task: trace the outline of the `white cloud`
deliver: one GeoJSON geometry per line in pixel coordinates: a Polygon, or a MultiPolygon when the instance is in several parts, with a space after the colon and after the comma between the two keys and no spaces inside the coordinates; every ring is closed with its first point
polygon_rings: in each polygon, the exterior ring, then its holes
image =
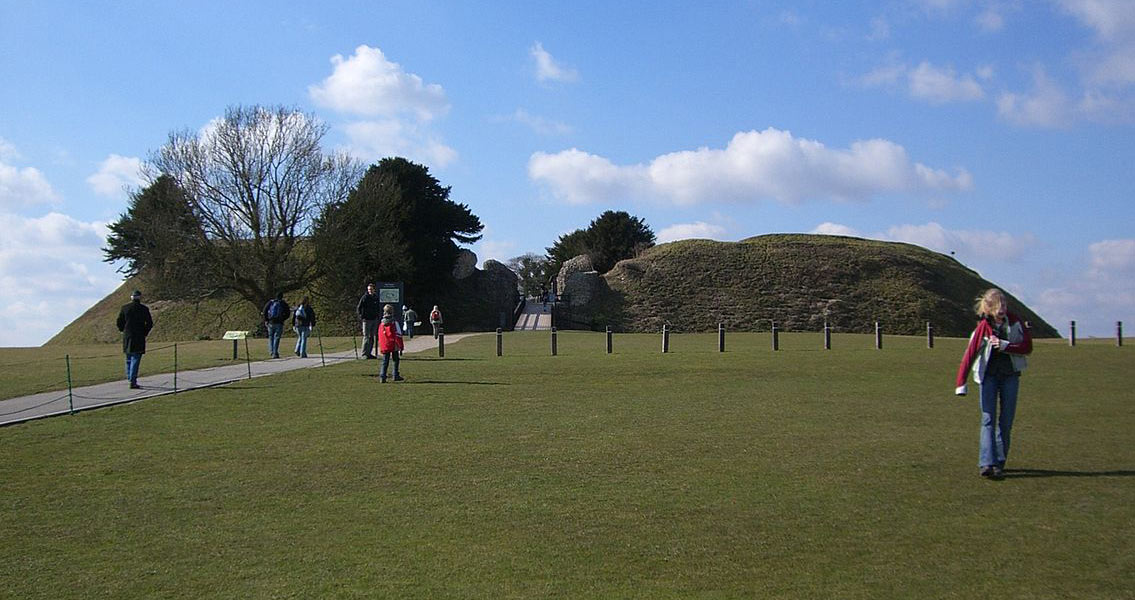
{"type": "Polygon", "coordinates": [[[1089,246],[1089,250],[1091,258],[1091,265],[1094,272],[1110,275],[1117,275],[1125,277],[1135,276],[1135,239],[1123,239],[1121,240],[1107,240],[1095,243],[1089,246]]]}
{"type": "Polygon", "coordinates": [[[0,162],[14,161],[19,159],[21,157],[15,146],[3,138],[0,138],[0,162]]]}
{"type": "Polygon", "coordinates": [[[120,284],[121,279],[112,266],[102,262],[101,248],[105,243],[107,224],[81,222],[62,214],[53,212],[38,218],[26,218],[0,212],[0,230],[7,232],[0,240],[0,310],[20,327],[0,328],[0,346],[31,346],[40,345],[68,324],[73,315],[80,314],[120,284]]]}
{"type": "MultiPolygon", "coordinates": [[[[50,205],[59,202],[60,198],[42,173],[38,169],[31,167],[17,167],[6,163],[0,157],[0,210],[8,210],[28,206],[41,205],[45,204],[50,205]]],[[[4,155],[13,157],[18,156],[13,146],[9,145],[1,149],[4,155]]]]}
{"type": "Polygon", "coordinates": [[[1114,336],[1116,321],[1122,321],[1128,326],[1128,336],[1135,319],[1135,239],[1102,240],[1090,245],[1087,252],[1088,263],[1080,274],[1056,282],[1043,290],[1034,303],[1034,308],[1046,315],[1052,324],[1061,328],[1067,335],[1067,324],[1073,320],[1077,321],[1078,335],[1108,337],[1114,336]]]}
{"type": "Polygon", "coordinates": [[[532,114],[523,109],[517,109],[514,113],[504,119],[513,121],[524,125],[531,129],[535,133],[543,135],[566,135],[572,133],[573,129],[569,125],[532,114]]]}
{"type": "Polygon", "coordinates": [[[145,180],[142,174],[142,163],[140,159],[135,157],[125,157],[115,154],[110,154],[100,165],[98,172],[87,178],[87,182],[95,193],[112,198],[122,198],[127,188],[138,188],[145,185],[145,180]]]}
{"type": "Polygon", "coordinates": [[[989,7],[984,10],[975,18],[975,22],[981,30],[991,33],[1001,31],[1004,27],[1004,16],[995,7],[989,7]]]}
{"type": "Polygon", "coordinates": [[[364,121],[349,123],[342,127],[349,140],[347,150],[350,154],[368,162],[373,162],[385,157],[400,156],[436,168],[445,167],[457,159],[458,155],[457,151],[445,144],[428,131],[415,125],[396,120],[364,121]]]}
{"type": "Polygon", "coordinates": [[[544,185],[554,196],[571,204],[581,204],[627,199],[658,199],[681,205],[692,205],[713,202],[753,202],[765,199],[795,202],[811,199],[866,200],[876,195],[895,192],[921,194],[970,190],[973,182],[968,172],[960,170],[954,175],[910,161],[902,147],[890,141],[878,139],[854,142],[848,149],[830,149],[813,140],[794,138],[790,132],[769,128],[763,131],[738,132],[724,149],[703,148],[658,156],[647,165],[618,166],[605,158],[573,148],[556,154],[536,153],[531,156],[528,167],[530,179],[544,185]]]}
{"type": "Polygon", "coordinates": [[[1107,41],[1127,41],[1135,38],[1135,4],[1129,0],[1058,0],[1058,4],[1066,11],[1078,19],[1087,26],[1095,30],[1101,39],[1107,41]]]}
{"type": "Polygon", "coordinates": [[[309,86],[309,95],[316,104],[343,113],[365,116],[393,116],[403,114],[411,114],[421,121],[427,121],[446,113],[449,107],[443,88],[437,84],[425,84],[420,76],[405,72],[400,65],[389,61],[380,49],[360,44],[352,57],[346,58],[337,54],[330,59],[334,67],[333,73],[320,84],[309,86]]]}
{"type": "Polygon", "coordinates": [[[495,260],[502,263],[507,264],[508,260],[516,256],[516,242],[491,240],[482,238],[474,247],[475,251],[482,265],[488,260],[495,260]]]}
{"type": "Polygon", "coordinates": [[[541,82],[550,81],[571,83],[579,80],[579,74],[576,69],[567,67],[560,64],[545,50],[540,42],[536,42],[530,49],[530,54],[536,64],[536,79],[541,82]]]}
{"type": "Polygon", "coordinates": [[[842,224],[825,222],[813,229],[811,233],[831,235],[841,235],[915,244],[945,254],[953,255],[964,262],[976,260],[999,262],[1014,262],[1019,260],[1031,249],[1037,245],[1037,239],[1031,234],[1014,234],[984,230],[950,230],[935,222],[919,225],[908,224],[892,226],[885,231],[865,234],[842,224]]]}
{"type": "Polygon", "coordinates": [[[909,89],[912,96],[932,103],[939,104],[955,101],[969,101],[982,99],[985,94],[980,84],[970,75],[957,76],[952,68],[937,68],[924,61],[917,67],[908,72],[909,89]]]}
{"type": "Polygon", "coordinates": [[[1015,124],[1028,126],[1057,127],[1066,126],[1071,123],[1072,113],[1071,103],[1063,89],[1048,75],[1042,66],[1033,66],[1033,90],[1027,94],[1002,93],[997,100],[998,112],[1001,117],[1015,124]]]}
{"type": "Polygon", "coordinates": [[[658,244],[687,239],[711,239],[718,240],[725,236],[727,230],[721,226],[707,223],[703,221],[698,221],[693,223],[672,225],[660,230],[657,235],[658,244]]]}
{"type": "Polygon", "coordinates": [[[952,67],[937,67],[924,60],[916,67],[912,68],[900,63],[892,62],[880,66],[858,79],[858,83],[865,87],[881,87],[896,88],[904,85],[908,94],[914,98],[936,104],[982,100],[985,96],[985,91],[976,78],[987,80],[992,76],[992,68],[987,66],[980,67],[977,71],[977,78],[968,74],[958,75],[952,67]]]}
{"type": "Polygon", "coordinates": [[[840,224],[829,222],[824,222],[819,225],[809,233],[817,234],[859,237],[863,235],[853,228],[840,224]]]}

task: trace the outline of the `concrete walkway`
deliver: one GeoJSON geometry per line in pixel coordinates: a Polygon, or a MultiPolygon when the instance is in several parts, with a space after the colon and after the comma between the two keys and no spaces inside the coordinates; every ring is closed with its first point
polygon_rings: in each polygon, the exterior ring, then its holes
{"type": "MultiPolygon", "coordinates": [[[[64,390],[0,400],[0,426],[90,409],[136,401],[168,394],[221,385],[242,380],[306,368],[313,368],[356,360],[355,350],[323,355],[322,359],[316,354],[305,358],[291,357],[247,363],[243,362],[217,367],[181,372],[175,373],[165,373],[139,377],[140,389],[130,389],[125,380],[75,388],[69,393],[64,390]]],[[[416,353],[438,348],[436,340],[430,334],[405,340],[405,353],[416,353]]],[[[448,345],[477,333],[447,334],[444,339],[448,345]]],[[[377,372],[381,357],[373,363],[377,372]]]]}
{"type": "Polygon", "coordinates": [[[529,300],[526,304],[523,312],[518,318],[514,328],[515,331],[521,331],[550,330],[552,326],[552,304],[544,305],[540,301],[529,300]]]}

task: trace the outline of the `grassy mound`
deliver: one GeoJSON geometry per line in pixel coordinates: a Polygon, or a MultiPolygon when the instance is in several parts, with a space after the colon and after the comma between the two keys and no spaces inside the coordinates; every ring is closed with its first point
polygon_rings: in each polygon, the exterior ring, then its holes
{"type": "MultiPolygon", "coordinates": [[[[677,331],[712,331],[722,322],[732,331],[768,331],[773,321],[784,331],[819,331],[826,321],[839,332],[870,332],[878,320],[888,333],[915,335],[923,333],[929,320],[939,335],[965,336],[973,329],[973,299],[993,284],[951,257],[914,245],[826,235],[766,235],[735,242],[688,240],[658,245],[637,258],[621,262],[603,277],[611,291],[592,314],[567,315],[569,319],[597,328],[610,324],[624,331],[657,331],[667,322],[677,331]]],[[[1013,310],[1031,323],[1036,337],[1060,337],[1056,329],[1010,295],[1013,310]]]]}

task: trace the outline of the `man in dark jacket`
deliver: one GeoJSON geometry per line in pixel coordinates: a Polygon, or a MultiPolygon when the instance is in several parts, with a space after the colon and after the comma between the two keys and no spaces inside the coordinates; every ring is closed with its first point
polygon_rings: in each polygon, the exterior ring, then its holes
{"type": "Polygon", "coordinates": [[[123,348],[126,364],[126,376],[130,383],[130,389],[140,389],[141,387],[137,382],[138,373],[141,359],[146,350],[146,338],[153,326],[152,318],[148,307],[141,303],[141,291],[135,290],[130,297],[132,301],[121,308],[116,324],[119,331],[123,332],[123,348]]]}
{"type": "Polygon", "coordinates": [[[367,285],[367,292],[361,297],[357,306],[357,313],[362,323],[364,341],[363,348],[363,354],[366,359],[375,359],[374,350],[378,328],[378,321],[382,314],[383,308],[375,289],[375,284],[371,283],[367,285]]]}
{"type": "Polygon", "coordinates": [[[267,329],[269,341],[269,349],[271,358],[277,359],[280,358],[279,351],[280,340],[282,336],[285,322],[291,313],[291,309],[283,298],[283,293],[279,292],[275,297],[266,304],[263,310],[263,316],[267,329]]]}

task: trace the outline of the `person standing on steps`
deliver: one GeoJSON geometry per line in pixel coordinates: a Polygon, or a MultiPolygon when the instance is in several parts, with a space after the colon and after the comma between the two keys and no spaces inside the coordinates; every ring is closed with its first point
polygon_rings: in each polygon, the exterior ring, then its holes
{"type": "Polygon", "coordinates": [[[266,304],[263,310],[263,317],[268,333],[269,349],[270,357],[276,359],[280,358],[279,351],[279,346],[286,320],[291,312],[290,308],[283,298],[283,292],[278,292],[275,297],[266,304]]]}
{"type": "Polygon", "coordinates": [[[404,343],[398,323],[394,316],[394,307],[388,304],[383,307],[383,317],[378,332],[379,348],[383,356],[380,378],[381,383],[386,383],[389,365],[392,358],[394,364],[393,381],[404,381],[399,372],[400,354],[404,347],[404,343]]]}
{"type": "Polygon", "coordinates": [[[1002,291],[993,287],[980,296],[975,307],[979,320],[970,338],[957,373],[955,394],[967,395],[966,377],[972,369],[973,381],[979,385],[982,418],[979,447],[979,472],[982,477],[997,479],[1002,478],[1010,447],[1011,431],[1015,416],[1021,372],[1027,367],[1026,355],[1031,354],[1032,344],[1031,335],[1027,326],[1018,316],[1008,311],[1008,303],[1002,291]]]}
{"type": "Polygon", "coordinates": [[[362,326],[364,340],[363,347],[363,355],[365,359],[376,359],[374,352],[378,321],[382,313],[382,306],[373,283],[368,283],[367,291],[360,299],[356,310],[362,326]]]}
{"type": "Polygon", "coordinates": [[[316,323],[316,315],[308,296],[304,296],[293,315],[293,328],[296,332],[298,337],[295,349],[295,354],[302,358],[307,358],[307,354],[306,350],[307,346],[308,338],[316,323]]]}
{"type": "Polygon", "coordinates": [[[137,381],[141,358],[146,350],[146,339],[153,326],[152,316],[147,306],[141,303],[141,291],[135,290],[131,295],[131,302],[122,307],[116,321],[117,329],[123,333],[123,349],[125,356],[125,363],[126,377],[132,390],[141,388],[137,381]]]}
{"type": "Polygon", "coordinates": [[[430,321],[433,331],[433,337],[437,340],[443,324],[443,320],[441,312],[438,306],[434,305],[430,315],[430,321]]]}

